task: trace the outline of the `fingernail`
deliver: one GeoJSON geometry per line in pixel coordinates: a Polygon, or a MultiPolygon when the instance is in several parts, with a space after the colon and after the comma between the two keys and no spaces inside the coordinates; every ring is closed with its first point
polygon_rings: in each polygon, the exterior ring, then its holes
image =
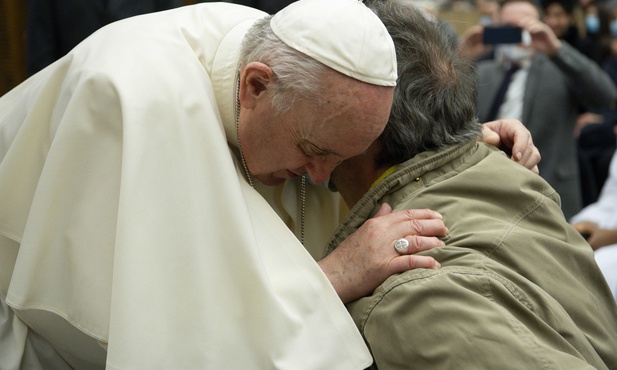
{"type": "Polygon", "coordinates": [[[450,235],[448,234],[450,233],[448,228],[446,226],[446,235],[450,235]]]}
{"type": "Polygon", "coordinates": [[[519,162],[522,158],[522,153],[520,152],[519,151],[516,155],[517,160],[519,160],[519,162]]]}
{"type": "Polygon", "coordinates": [[[434,211],[435,216],[440,219],[443,219],[443,216],[439,213],[434,211]]]}
{"type": "Polygon", "coordinates": [[[439,262],[435,261],[435,268],[437,269],[441,268],[441,264],[439,262]]]}

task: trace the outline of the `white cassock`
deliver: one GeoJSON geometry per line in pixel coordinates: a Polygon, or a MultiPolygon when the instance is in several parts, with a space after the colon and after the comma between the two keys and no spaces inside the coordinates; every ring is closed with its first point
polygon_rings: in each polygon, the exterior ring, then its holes
{"type": "Polygon", "coordinates": [[[224,3],[207,3],[133,18],[104,27],[56,63],[32,77],[0,99],[0,369],[36,367],[38,357],[61,369],[65,362],[78,369],[359,369],[368,367],[372,361],[362,339],[325,275],[269,205],[242,177],[242,168],[229,148],[236,145],[234,114],[236,73],[241,39],[254,21],[266,15],[260,11],[224,3]]]}
{"type": "Polygon", "coordinates": [[[304,246],[314,259],[319,260],[323,258],[326,245],[337,227],[349,211],[340,194],[329,190],[324,185],[316,185],[307,180],[306,185],[304,211],[304,222],[302,222],[302,214],[301,178],[288,180],[282,185],[274,187],[256,183],[256,189],[264,197],[279,216],[294,233],[298,239],[304,238],[304,246]]]}
{"type": "MultiPolygon", "coordinates": [[[[610,166],[609,175],[604,185],[597,201],[587,206],[572,218],[571,222],[592,221],[602,228],[617,229],[617,151],[613,156],[610,166]]],[[[595,252],[595,258],[606,279],[613,294],[617,301],[617,244],[613,244],[599,249],[595,252]]]]}

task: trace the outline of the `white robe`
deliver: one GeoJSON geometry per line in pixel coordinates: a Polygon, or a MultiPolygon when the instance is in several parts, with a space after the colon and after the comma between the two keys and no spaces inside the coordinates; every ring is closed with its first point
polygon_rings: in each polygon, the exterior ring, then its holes
{"type": "Polygon", "coordinates": [[[345,203],[339,193],[328,190],[325,186],[312,184],[306,181],[304,225],[302,225],[301,178],[297,178],[292,180],[288,180],[282,185],[274,187],[256,184],[256,188],[292,231],[298,239],[302,239],[302,229],[304,229],[304,246],[314,259],[319,260],[323,258],[327,243],[337,227],[349,211],[345,203]]]}
{"type": "MultiPolygon", "coordinates": [[[[597,201],[587,206],[572,218],[571,222],[590,221],[595,223],[602,228],[617,229],[617,151],[613,156],[610,166],[609,175],[603,187],[600,195],[597,201]]],[[[612,245],[605,246],[597,250],[595,253],[596,260],[606,279],[617,301],[617,244],[612,245]]]]}
{"type": "Polygon", "coordinates": [[[241,167],[229,148],[236,146],[234,87],[241,39],[250,25],[265,13],[231,4],[208,3],[127,19],[101,29],[61,59],[0,98],[0,350],[0,369],[15,369],[29,361],[35,363],[32,347],[62,358],[75,368],[142,369],[361,369],[373,362],[354,324],[322,271],[269,205],[243,178],[241,167]]]}

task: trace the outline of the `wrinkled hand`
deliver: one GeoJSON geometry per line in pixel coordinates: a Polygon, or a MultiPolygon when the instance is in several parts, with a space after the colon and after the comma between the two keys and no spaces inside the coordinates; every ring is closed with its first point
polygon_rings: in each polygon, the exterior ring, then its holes
{"type": "Polygon", "coordinates": [[[481,140],[486,143],[497,147],[510,154],[511,159],[529,169],[536,174],[540,173],[537,166],[541,159],[541,155],[533,143],[533,140],[529,131],[520,121],[513,119],[503,119],[483,124],[483,136],[481,140]]]}
{"type": "Polygon", "coordinates": [[[601,228],[596,224],[592,222],[584,221],[583,222],[573,223],[572,226],[578,231],[582,234],[587,234],[588,236],[587,240],[593,250],[596,250],[604,246],[605,246],[617,243],[617,229],[605,229],[601,228]]]}
{"type": "Polygon", "coordinates": [[[328,277],[343,302],[347,303],[370,294],[389,277],[394,274],[417,268],[441,268],[440,264],[431,257],[427,256],[415,256],[413,253],[445,245],[438,237],[447,235],[447,230],[439,214],[430,210],[408,210],[393,212],[389,204],[383,204],[378,213],[372,218],[368,220],[326,257],[318,263],[328,277]],[[394,242],[398,239],[405,237],[410,243],[407,255],[400,255],[394,248],[394,242]]]}

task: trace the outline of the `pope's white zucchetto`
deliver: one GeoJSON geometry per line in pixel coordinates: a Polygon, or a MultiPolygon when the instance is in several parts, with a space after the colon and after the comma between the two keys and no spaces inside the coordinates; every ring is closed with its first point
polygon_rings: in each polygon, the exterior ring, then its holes
{"type": "Polygon", "coordinates": [[[273,32],[287,45],[317,60],[338,72],[367,83],[384,86],[396,86],[397,72],[394,44],[386,28],[376,15],[359,0],[299,0],[284,8],[273,16],[270,23],[273,32]]]}

